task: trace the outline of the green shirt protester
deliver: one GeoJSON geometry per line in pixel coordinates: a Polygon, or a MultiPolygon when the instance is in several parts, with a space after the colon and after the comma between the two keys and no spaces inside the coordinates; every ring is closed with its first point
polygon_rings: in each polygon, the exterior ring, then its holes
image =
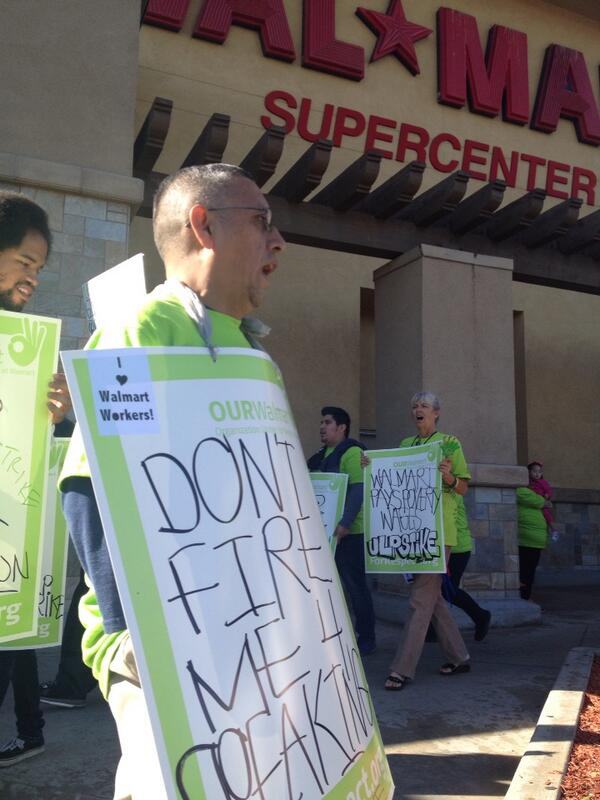
{"type": "Polygon", "coordinates": [[[372,599],[365,572],[363,498],[363,471],[360,458],[364,447],[360,442],[349,437],[351,420],[347,410],[334,406],[326,406],[321,409],[320,437],[323,447],[309,458],[307,464],[310,471],[341,473],[348,475],[348,486],[344,511],[334,532],[336,538],[335,561],[354,616],[357,642],[361,656],[371,655],[376,649],[375,617],[372,599]]]}

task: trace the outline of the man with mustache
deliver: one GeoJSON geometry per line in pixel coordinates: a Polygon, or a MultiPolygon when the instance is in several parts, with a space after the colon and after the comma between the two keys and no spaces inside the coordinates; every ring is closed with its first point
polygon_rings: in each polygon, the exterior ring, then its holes
{"type": "MultiPolygon", "coordinates": [[[[260,305],[285,244],[272,222],[268,202],[250,175],[238,167],[225,164],[186,167],[163,180],[154,198],[153,227],[155,243],[165,265],[167,280],[156,288],[125,318],[96,331],[87,346],[93,348],[164,346],[206,347],[216,360],[219,347],[255,348],[256,324],[245,317],[260,305]]],[[[114,800],[163,800],[166,796],[136,662],[110,561],[80,433],[76,428],[61,476],[60,484],[68,527],[91,588],[80,602],[80,616],[84,625],[83,654],[110,705],[118,730],[122,754],[116,777],[114,800]]]]}
{"type": "MultiPolygon", "coordinates": [[[[46,261],[52,241],[46,212],[27,197],[16,193],[0,192],[0,309],[16,312],[21,312],[39,285],[39,273],[46,261]]],[[[0,707],[11,682],[13,688],[18,735],[0,749],[0,767],[7,767],[44,751],[44,740],[42,730],[44,723],[40,702],[37,662],[35,650],[2,650],[0,644],[0,707]]],[[[62,422],[71,405],[64,375],[56,374],[49,385],[48,406],[53,424],[62,422]]]]}

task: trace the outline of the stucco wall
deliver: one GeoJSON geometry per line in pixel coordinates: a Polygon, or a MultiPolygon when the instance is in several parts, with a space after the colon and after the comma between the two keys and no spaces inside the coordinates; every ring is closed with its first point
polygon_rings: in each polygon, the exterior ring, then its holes
{"type": "Polygon", "coordinates": [[[0,19],[0,50],[2,54],[2,79],[0,87],[0,101],[3,111],[0,121],[0,151],[33,157],[38,159],[131,175],[133,104],[136,88],[137,36],[140,8],[140,0],[61,0],[57,3],[48,3],[37,0],[20,0],[3,4],[0,19]]]}
{"type": "Polygon", "coordinates": [[[600,320],[600,297],[596,296],[513,282],[514,309],[524,311],[525,366],[527,379],[527,406],[528,458],[543,461],[545,475],[553,486],[597,489],[599,485],[600,465],[600,320]]]}

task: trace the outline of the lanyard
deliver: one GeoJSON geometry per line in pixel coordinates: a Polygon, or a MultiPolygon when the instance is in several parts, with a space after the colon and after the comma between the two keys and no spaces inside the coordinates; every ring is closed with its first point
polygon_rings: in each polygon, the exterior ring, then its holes
{"type": "Polygon", "coordinates": [[[437,430],[434,430],[426,439],[422,440],[420,440],[420,436],[418,435],[416,436],[410,446],[412,447],[415,446],[426,444],[437,432],[437,430]]]}
{"type": "MultiPolygon", "coordinates": [[[[199,332],[207,347],[213,361],[217,361],[218,349],[212,342],[212,322],[207,308],[194,291],[184,284],[176,279],[171,278],[164,282],[160,287],[162,295],[173,294],[178,298],[185,310],[197,325],[199,332]]],[[[254,349],[264,349],[256,340],[267,336],[271,329],[259,320],[249,317],[244,317],[240,324],[240,330],[246,337],[254,349]]]]}

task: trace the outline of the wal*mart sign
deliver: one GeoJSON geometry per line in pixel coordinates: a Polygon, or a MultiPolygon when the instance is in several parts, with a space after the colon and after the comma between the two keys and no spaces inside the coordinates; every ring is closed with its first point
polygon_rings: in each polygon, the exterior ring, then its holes
{"type": "MultiPolygon", "coordinates": [[[[533,105],[529,92],[528,40],[526,33],[505,26],[493,25],[488,32],[487,47],[484,54],[477,21],[474,16],[452,8],[440,7],[437,13],[438,102],[457,108],[468,106],[472,112],[549,133],[555,132],[561,118],[572,120],[579,141],[592,146],[600,145],[600,115],[587,64],[582,53],[561,43],[548,43],[533,105]]],[[[297,56],[283,0],[258,3],[253,0],[204,0],[192,36],[221,44],[226,41],[232,24],[257,30],[265,57],[294,62],[297,56]]],[[[362,46],[335,37],[336,0],[303,0],[301,66],[359,82],[364,77],[367,54],[362,46]]],[[[385,14],[357,6],[353,11],[377,38],[369,60],[376,61],[385,57],[396,58],[403,73],[420,73],[418,47],[433,47],[433,31],[419,23],[419,4],[414,0],[391,0],[385,14]]],[[[177,31],[181,29],[188,10],[189,0],[150,0],[144,19],[146,23],[177,31]]]]}
{"type": "Polygon", "coordinates": [[[119,591],[134,646],[169,800],[229,800],[236,798],[271,800],[392,800],[393,786],[351,623],[279,370],[267,355],[256,350],[220,348],[215,362],[204,347],[108,350],[63,353],[63,361],[81,429],[119,591]]]}

